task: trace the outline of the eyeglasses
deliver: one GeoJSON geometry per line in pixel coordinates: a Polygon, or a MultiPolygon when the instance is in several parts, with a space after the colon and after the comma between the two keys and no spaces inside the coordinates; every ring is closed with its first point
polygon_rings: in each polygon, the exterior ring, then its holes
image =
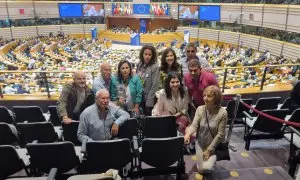
{"type": "Polygon", "coordinates": [[[192,73],[197,73],[198,71],[198,69],[190,69],[188,70],[192,73]]]}
{"type": "Polygon", "coordinates": [[[194,53],[196,51],[192,50],[187,50],[187,53],[194,53]]]}

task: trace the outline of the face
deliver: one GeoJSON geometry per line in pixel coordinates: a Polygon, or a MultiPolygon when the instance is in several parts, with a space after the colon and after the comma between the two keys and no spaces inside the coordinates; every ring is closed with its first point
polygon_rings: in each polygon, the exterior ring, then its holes
{"type": "Polygon", "coordinates": [[[177,90],[178,90],[180,85],[180,82],[178,78],[172,78],[170,81],[170,86],[171,90],[174,90],[172,91],[177,90]]]}
{"type": "Polygon", "coordinates": [[[130,68],[128,64],[129,63],[123,63],[125,64],[121,65],[120,70],[122,76],[126,78],[127,77],[129,76],[130,72],[130,68]]]}
{"type": "Polygon", "coordinates": [[[198,78],[201,71],[201,68],[197,67],[189,67],[189,72],[192,76],[192,77],[196,79],[197,78],[198,78]]]}
{"type": "Polygon", "coordinates": [[[102,66],[100,71],[103,78],[105,79],[109,79],[111,76],[111,67],[108,65],[104,65],[102,66]]]}
{"type": "Polygon", "coordinates": [[[152,51],[149,49],[145,49],[143,53],[144,63],[147,64],[149,63],[152,57],[152,51]]]}
{"type": "Polygon", "coordinates": [[[203,99],[205,103],[205,105],[210,106],[214,105],[214,100],[215,102],[214,98],[215,98],[212,91],[205,91],[203,94],[203,99]]]}
{"type": "Polygon", "coordinates": [[[175,58],[173,53],[172,52],[171,50],[167,55],[166,57],[166,61],[169,66],[171,66],[173,63],[174,62],[174,58],[175,58]]]}
{"type": "Polygon", "coordinates": [[[84,73],[78,73],[76,74],[75,74],[74,78],[74,82],[77,87],[84,88],[86,85],[86,74],[84,73]]]}
{"type": "Polygon", "coordinates": [[[96,100],[96,104],[101,108],[107,108],[109,104],[109,94],[108,92],[104,92],[102,93],[98,96],[96,100]]]}
{"type": "Polygon", "coordinates": [[[186,50],[186,54],[188,59],[191,59],[196,57],[196,52],[195,48],[191,47],[187,47],[186,50]]]}

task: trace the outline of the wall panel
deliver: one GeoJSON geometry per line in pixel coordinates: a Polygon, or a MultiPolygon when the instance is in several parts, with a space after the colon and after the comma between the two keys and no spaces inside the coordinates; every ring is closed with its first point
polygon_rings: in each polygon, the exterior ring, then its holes
{"type": "Polygon", "coordinates": [[[61,29],[60,25],[47,25],[45,26],[37,26],[38,30],[38,34],[41,35],[43,35],[48,36],[51,31],[54,35],[57,34],[58,31],[61,31],[61,29]]]}
{"type": "Polygon", "coordinates": [[[291,44],[289,43],[285,43],[283,46],[283,53],[284,57],[289,58],[293,60],[295,60],[300,57],[300,50],[299,52],[300,46],[298,45],[291,44]]]}
{"type": "Polygon", "coordinates": [[[242,16],[242,24],[245,24],[255,26],[261,26],[262,22],[263,13],[262,15],[263,6],[262,5],[250,4],[243,4],[242,11],[243,15],[242,16]]]}
{"type": "Polygon", "coordinates": [[[178,19],[178,4],[171,3],[173,4],[169,4],[170,17],[174,19],[178,19]]]}
{"type": "Polygon", "coordinates": [[[258,49],[259,45],[260,37],[252,35],[242,34],[241,32],[240,39],[240,46],[245,47],[252,47],[254,49],[258,49]]]}
{"type": "Polygon", "coordinates": [[[220,31],[219,38],[219,42],[224,42],[232,44],[236,44],[237,46],[239,38],[239,33],[237,33],[226,31],[220,31]]]}
{"type": "Polygon", "coordinates": [[[263,38],[262,36],[261,40],[259,50],[263,52],[267,49],[269,50],[271,54],[278,56],[282,55],[281,54],[281,51],[283,43],[282,41],[272,40],[274,39],[263,38]]]}
{"type": "Polygon", "coordinates": [[[287,29],[286,29],[287,31],[296,32],[300,33],[300,6],[289,6],[289,10],[287,24],[287,29]]]}
{"type": "Polygon", "coordinates": [[[70,34],[83,34],[88,33],[90,32],[85,32],[82,24],[78,24],[76,25],[61,25],[62,31],[63,31],[65,35],[70,34]]]}
{"type": "Polygon", "coordinates": [[[52,2],[54,1],[46,2],[42,2],[36,1],[34,2],[36,15],[40,18],[59,18],[59,15],[58,2],[52,2]]]}
{"type": "Polygon", "coordinates": [[[189,31],[190,33],[190,38],[197,38],[198,36],[198,28],[193,28],[180,26],[177,28],[177,32],[185,33],[183,32],[185,31],[189,31]]]}
{"type": "Polygon", "coordinates": [[[12,19],[27,19],[34,18],[34,13],[33,2],[31,1],[22,2],[18,1],[7,1],[8,8],[9,14],[9,18],[12,19]]]}
{"type": "Polygon", "coordinates": [[[218,41],[218,35],[219,31],[218,30],[214,30],[208,29],[199,28],[199,39],[209,40],[218,41]]]}
{"type": "Polygon", "coordinates": [[[242,14],[241,10],[242,4],[222,4],[221,7],[221,22],[233,23],[236,19],[238,22],[238,23],[240,22],[241,12],[242,14]]]}
{"type": "Polygon", "coordinates": [[[287,15],[287,10],[288,6],[286,5],[277,6],[279,5],[265,5],[264,9],[263,26],[264,27],[276,29],[283,30],[285,30],[285,27],[287,15]]]}
{"type": "Polygon", "coordinates": [[[6,20],[8,17],[7,13],[6,4],[4,1],[1,1],[0,4],[0,20],[6,20]]]}
{"type": "Polygon", "coordinates": [[[21,38],[28,37],[37,36],[37,31],[36,26],[29,26],[25,27],[12,27],[13,38],[21,38]]]}
{"type": "Polygon", "coordinates": [[[0,28],[0,33],[3,38],[8,39],[12,39],[11,34],[10,28],[0,28]]]}

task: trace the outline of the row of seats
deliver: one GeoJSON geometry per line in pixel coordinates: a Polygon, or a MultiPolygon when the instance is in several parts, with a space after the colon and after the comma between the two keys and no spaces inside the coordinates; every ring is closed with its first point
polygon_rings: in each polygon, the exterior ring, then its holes
{"type": "Polygon", "coordinates": [[[183,137],[177,137],[176,120],[174,116],[168,116],[164,117],[146,117],[143,123],[142,136],[138,131],[140,123],[135,119],[130,119],[121,126],[117,140],[89,142],[85,143],[81,146],[74,146],[73,143],[67,141],[63,142],[43,143],[28,143],[25,145],[26,149],[16,149],[12,146],[8,145],[4,145],[0,146],[0,178],[13,174],[11,169],[20,170],[17,167],[29,168],[36,171],[27,172],[30,175],[37,175],[41,173],[49,173],[52,168],[58,168],[58,174],[66,173],[77,166],[75,173],[96,173],[103,172],[111,168],[118,169],[122,176],[143,176],[159,174],[177,174],[178,178],[185,172],[185,168],[183,158],[183,137]],[[12,159],[17,159],[20,164],[16,164],[9,169],[5,169],[8,162],[13,163],[12,159]],[[21,163],[19,154],[27,155],[28,163],[21,163]],[[124,168],[130,164],[129,168],[125,169],[124,168]],[[148,166],[142,166],[145,162],[148,166]],[[7,152],[10,156],[3,154],[7,152]],[[170,166],[177,163],[175,166],[170,166]],[[13,158],[12,155],[16,156],[13,158]],[[11,151],[10,153],[6,151],[11,151]]]}

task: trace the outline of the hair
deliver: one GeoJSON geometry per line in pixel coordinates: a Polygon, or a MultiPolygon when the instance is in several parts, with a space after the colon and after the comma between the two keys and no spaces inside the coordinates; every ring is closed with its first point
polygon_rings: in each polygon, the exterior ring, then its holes
{"type": "Polygon", "coordinates": [[[106,89],[99,89],[96,93],[95,98],[98,99],[100,95],[104,93],[108,93],[109,95],[109,91],[106,89]]]}
{"type": "Polygon", "coordinates": [[[149,65],[155,64],[157,61],[157,54],[156,50],[153,46],[149,45],[144,45],[140,51],[139,58],[141,63],[144,64],[144,59],[143,55],[145,50],[147,49],[151,50],[152,54],[151,61],[150,59],[149,65]]]}
{"type": "Polygon", "coordinates": [[[183,84],[182,83],[182,79],[180,75],[178,73],[174,72],[169,72],[167,75],[167,76],[164,82],[164,87],[167,99],[172,99],[172,96],[170,84],[171,79],[175,78],[179,78],[178,79],[180,83],[179,88],[180,97],[183,98],[184,98],[185,93],[183,84]]]}
{"type": "Polygon", "coordinates": [[[221,107],[222,97],[222,93],[219,87],[215,85],[211,85],[207,87],[206,87],[203,93],[204,94],[210,92],[213,94],[213,101],[214,101],[213,103],[215,107],[221,107]]]}
{"type": "Polygon", "coordinates": [[[186,46],[186,50],[188,48],[192,48],[196,50],[197,52],[197,49],[196,45],[193,43],[188,43],[186,46]]]}
{"type": "Polygon", "coordinates": [[[196,67],[201,68],[201,65],[198,59],[192,59],[188,61],[188,68],[192,67],[195,68],[196,67]]]}
{"type": "Polygon", "coordinates": [[[166,73],[167,73],[168,67],[168,63],[166,62],[166,58],[169,52],[172,52],[174,56],[174,61],[171,67],[171,71],[177,71],[180,66],[178,62],[177,61],[177,57],[175,52],[172,48],[168,48],[164,50],[162,54],[161,61],[161,66],[160,70],[166,73]]]}
{"type": "Polygon", "coordinates": [[[130,70],[129,77],[130,79],[132,76],[132,67],[130,62],[126,60],[123,60],[119,62],[118,67],[117,73],[118,81],[121,82],[123,78],[121,72],[121,66],[124,64],[128,64],[130,70]]]}

